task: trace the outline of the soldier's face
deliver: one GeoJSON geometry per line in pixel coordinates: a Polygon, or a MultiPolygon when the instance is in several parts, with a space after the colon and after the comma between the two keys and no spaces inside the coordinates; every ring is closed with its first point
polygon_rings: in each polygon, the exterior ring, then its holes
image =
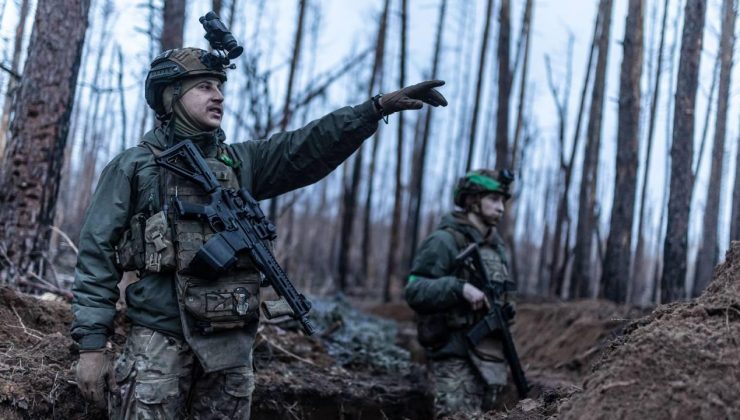
{"type": "Polygon", "coordinates": [[[485,224],[489,226],[497,226],[503,216],[505,209],[505,199],[503,195],[495,192],[482,196],[480,202],[480,217],[485,224]]]}
{"type": "Polygon", "coordinates": [[[221,91],[221,82],[215,78],[205,78],[184,94],[180,100],[183,107],[193,120],[196,125],[205,131],[210,131],[220,127],[223,114],[223,102],[224,98],[221,91]]]}

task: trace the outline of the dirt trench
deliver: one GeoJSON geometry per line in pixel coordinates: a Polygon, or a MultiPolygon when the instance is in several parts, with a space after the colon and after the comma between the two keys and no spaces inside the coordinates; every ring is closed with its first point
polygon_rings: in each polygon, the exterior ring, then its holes
{"type": "MultiPolygon", "coordinates": [[[[482,419],[515,419],[576,418],[622,419],[740,418],[740,347],[740,243],[734,243],[723,264],[715,270],[715,279],[699,299],[659,306],[651,313],[598,300],[570,302],[532,302],[520,304],[513,333],[528,378],[533,387],[528,399],[518,401],[511,386],[496,411],[477,416],[482,419]]],[[[314,337],[305,337],[292,324],[262,324],[255,347],[256,390],[253,401],[253,419],[431,419],[432,400],[423,364],[423,352],[416,342],[412,312],[403,304],[374,305],[341,299],[317,299],[313,316],[322,333],[314,337]]],[[[68,304],[20,294],[8,288],[0,288],[0,419],[103,419],[106,415],[83,401],[74,382],[73,364],[79,355],[68,333],[72,318],[68,304]]],[[[115,347],[122,345],[125,323],[119,319],[113,341],[115,347]]],[[[453,419],[471,418],[461,413],[453,419]]]]}
{"type": "MultiPolygon", "coordinates": [[[[325,303],[317,302],[317,312],[313,315],[323,333],[316,337],[305,337],[289,324],[263,324],[255,348],[256,389],[253,400],[253,419],[432,419],[432,400],[423,364],[423,353],[416,343],[413,313],[403,304],[373,306],[328,299],[325,303]],[[352,306],[364,306],[365,312],[356,311],[352,306]]],[[[0,419],[104,419],[105,414],[84,402],[74,383],[73,363],[79,356],[68,333],[72,317],[68,304],[18,294],[9,288],[0,288],[0,385],[0,419]]],[[[597,358],[601,349],[625,325],[629,310],[600,300],[570,303],[521,304],[514,332],[529,380],[535,385],[532,395],[540,400],[559,399],[562,393],[577,388],[588,365],[597,358]]],[[[501,409],[508,410],[517,404],[513,387],[502,402],[501,409]]],[[[119,321],[114,341],[116,348],[122,344],[124,325],[119,321]]]]}

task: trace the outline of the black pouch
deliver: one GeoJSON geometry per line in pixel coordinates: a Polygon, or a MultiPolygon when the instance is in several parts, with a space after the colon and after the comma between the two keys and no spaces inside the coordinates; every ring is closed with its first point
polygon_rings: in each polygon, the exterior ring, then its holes
{"type": "Polygon", "coordinates": [[[138,213],[131,217],[130,228],[125,231],[119,243],[115,248],[116,264],[121,271],[130,271],[141,270],[145,268],[145,232],[146,218],[143,213],[138,213]]]}
{"type": "Polygon", "coordinates": [[[442,313],[443,314],[437,314],[420,316],[417,325],[417,330],[418,340],[421,345],[426,348],[435,349],[442,347],[449,341],[451,331],[447,324],[447,315],[442,313]]]}

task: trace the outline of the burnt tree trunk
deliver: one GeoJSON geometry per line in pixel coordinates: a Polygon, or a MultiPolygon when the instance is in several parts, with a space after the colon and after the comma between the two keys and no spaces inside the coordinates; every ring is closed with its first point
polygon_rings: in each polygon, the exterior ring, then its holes
{"type": "Polygon", "coordinates": [[[9,76],[2,112],[2,118],[0,122],[0,157],[2,157],[6,142],[7,142],[8,126],[10,119],[11,109],[15,95],[20,79],[16,76],[19,67],[23,41],[25,33],[26,20],[29,10],[29,0],[22,0],[18,18],[19,20],[16,29],[12,59],[10,68],[11,72],[9,76]]]}
{"type": "Polygon", "coordinates": [[[160,38],[160,46],[163,51],[170,49],[183,47],[183,40],[186,4],[186,0],[164,0],[163,9],[163,17],[162,30],[160,38]]]}
{"type": "MultiPolygon", "coordinates": [[[[399,273],[398,262],[397,262],[401,229],[402,196],[403,142],[403,136],[404,126],[403,122],[404,112],[398,114],[398,123],[396,157],[394,203],[387,260],[386,279],[383,292],[383,298],[386,303],[392,300],[392,285],[397,283],[397,277],[399,273]]],[[[408,0],[402,0],[400,41],[399,72],[399,88],[403,88],[405,84],[407,36],[407,24],[408,0]]]]}
{"type": "Polygon", "coordinates": [[[691,198],[694,180],[691,171],[693,153],[695,102],[700,64],[706,8],[706,0],[687,0],[685,10],[675,101],[671,153],[671,171],[667,223],[661,283],[661,302],[666,303],[684,298],[687,262],[688,227],[691,198]]]}
{"type": "MultiPolygon", "coordinates": [[[[354,224],[357,199],[361,177],[364,152],[365,147],[361,147],[355,158],[351,181],[349,187],[344,184],[344,189],[342,199],[341,225],[338,267],[338,281],[340,290],[345,291],[348,285],[347,280],[349,265],[349,257],[352,240],[352,229],[354,224]]],[[[377,85],[378,77],[383,67],[385,37],[389,0],[386,0],[383,11],[378,24],[378,30],[376,36],[375,51],[370,79],[368,85],[368,96],[373,96],[377,85]]]]}
{"type": "Polygon", "coordinates": [[[482,85],[483,81],[487,54],[490,25],[494,5],[492,0],[488,0],[487,4],[487,8],[480,54],[478,73],[475,92],[475,97],[469,133],[469,148],[466,162],[465,171],[467,172],[471,170],[473,156],[475,152],[475,141],[478,122],[478,117],[482,92],[482,85]]]}
{"type": "Polygon", "coordinates": [[[29,47],[29,54],[24,67],[23,76],[15,106],[10,139],[0,171],[0,238],[4,258],[0,260],[0,281],[14,283],[16,276],[25,276],[29,271],[43,276],[44,255],[48,247],[50,234],[49,226],[53,221],[72,106],[88,19],[90,0],[59,0],[40,2],[37,7],[29,47]]]}
{"type": "Polygon", "coordinates": [[[495,143],[496,149],[496,168],[510,168],[509,143],[508,133],[509,131],[509,108],[511,85],[511,72],[509,67],[510,55],[510,4],[509,0],[501,0],[500,10],[499,31],[499,36],[497,49],[498,69],[498,99],[497,110],[495,143]]]}
{"type": "Polygon", "coordinates": [[[591,297],[591,278],[593,274],[593,266],[592,251],[594,235],[598,221],[595,213],[596,203],[596,191],[598,171],[598,163],[601,139],[601,128],[606,77],[612,8],[612,0],[601,0],[599,9],[602,16],[599,34],[598,53],[587,130],[579,198],[578,220],[576,231],[576,246],[572,280],[570,287],[570,298],[591,297]]]}
{"type": "Polygon", "coordinates": [[[607,242],[606,254],[601,282],[603,298],[622,303],[626,300],[629,277],[634,207],[635,202],[638,158],[638,143],[641,93],[640,87],[643,59],[643,18],[644,6],[642,0],[630,0],[625,25],[625,34],[623,42],[623,60],[621,68],[617,144],[615,191],[611,214],[610,231],[607,242]]]}
{"type": "Polygon", "coordinates": [[[734,37],[734,29],[736,17],[736,11],[735,0],[724,0],[722,8],[722,20],[720,46],[719,46],[721,58],[717,111],[712,154],[712,162],[708,193],[703,222],[703,236],[700,242],[698,256],[696,264],[696,272],[692,296],[698,296],[711,279],[713,268],[719,260],[718,231],[719,206],[723,167],[730,82],[733,61],[734,37]]]}
{"type": "MultiPolygon", "coordinates": [[[[405,235],[407,242],[402,261],[402,267],[410,267],[412,256],[416,249],[419,232],[421,203],[423,196],[423,178],[425,167],[427,147],[430,135],[433,107],[429,106],[426,110],[421,140],[416,142],[414,150],[411,173],[411,179],[409,191],[409,204],[405,235]]],[[[446,12],[447,0],[441,0],[439,11],[431,74],[431,79],[436,79],[438,75],[439,62],[442,44],[444,24],[446,12]]]]}

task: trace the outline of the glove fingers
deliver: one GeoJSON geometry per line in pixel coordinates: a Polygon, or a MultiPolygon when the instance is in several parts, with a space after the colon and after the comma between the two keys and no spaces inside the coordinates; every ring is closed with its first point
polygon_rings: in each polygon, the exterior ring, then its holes
{"type": "Polygon", "coordinates": [[[440,106],[447,106],[448,102],[441,93],[434,89],[431,89],[424,98],[423,101],[435,107],[440,106]]]}
{"type": "Polygon", "coordinates": [[[426,90],[442,86],[446,83],[442,80],[427,80],[429,81],[424,81],[414,86],[414,88],[418,89],[419,90],[426,90]]]}
{"type": "Polygon", "coordinates": [[[423,106],[423,101],[421,100],[408,98],[404,98],[402,102],[403,109],[421,109],[423,106]]]}

